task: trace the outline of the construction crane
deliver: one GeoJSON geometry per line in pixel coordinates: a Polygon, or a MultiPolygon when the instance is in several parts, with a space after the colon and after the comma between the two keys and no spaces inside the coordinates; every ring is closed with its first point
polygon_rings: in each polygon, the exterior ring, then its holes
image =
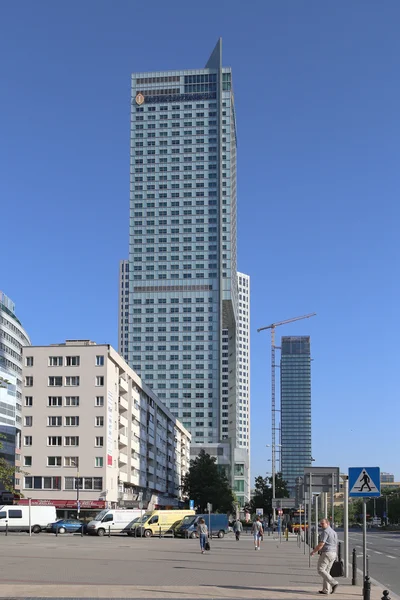
{"type": "MultiPolygon", "coordinates": [[[[269,329],[271,332],[271,410],[272,432],[272,455],[271,459],[272,465],[272,497],[275,498],[275,490],[276,460],[276,403],[275,390],[276,386],[275,377],[275,370],[276,366],[275,361],[275,351],[277,347],[275,345],[275,328],[284,325],[316,316],[316,313],[311,313],[305,315],[270,324],[270,325],[257,329],[257,333],[269,329]]],[[[273,523],[275,523],[275,507],[273,507],[273,523]]]]}

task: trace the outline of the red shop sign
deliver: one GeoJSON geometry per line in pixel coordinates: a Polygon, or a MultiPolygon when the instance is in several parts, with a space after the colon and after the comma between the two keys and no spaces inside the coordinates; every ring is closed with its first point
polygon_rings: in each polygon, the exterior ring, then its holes
{"type": "MultiPolygon", "coordinates": [[[[41,499],[31,499],[31,506],[54,506],[60,509],[77,509],[77,500],[63,500],[41,499]]],[[[105,501],[99,500],[80,500],[80,509],[104,509],[106,505],[105,501]]],[[[25,498],[18,501],[18,505],[29,505],[29,500],[25,498]]]]}

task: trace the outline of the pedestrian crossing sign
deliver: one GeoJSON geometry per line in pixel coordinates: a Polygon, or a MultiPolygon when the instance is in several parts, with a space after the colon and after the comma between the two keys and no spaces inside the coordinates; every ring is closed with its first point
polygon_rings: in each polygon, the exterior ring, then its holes
{"type": "Polygon", "coordinates": [[[349,469],[349,497],[378,497],[381,495],[380,486],[380,467],[353,467],[349,469]]]}

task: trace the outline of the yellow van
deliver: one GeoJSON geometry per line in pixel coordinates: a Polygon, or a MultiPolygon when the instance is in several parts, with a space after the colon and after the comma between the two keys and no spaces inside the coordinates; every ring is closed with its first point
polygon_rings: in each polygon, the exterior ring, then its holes
{"type": "Polygon", "coordinates": [[[195,515],[195,510],[155,510],[147,512],[133,524],[130,535],[141,537],[139,536],[149,537],[161,534],[164,534],[180,523],[186,516],[195,515]]]}

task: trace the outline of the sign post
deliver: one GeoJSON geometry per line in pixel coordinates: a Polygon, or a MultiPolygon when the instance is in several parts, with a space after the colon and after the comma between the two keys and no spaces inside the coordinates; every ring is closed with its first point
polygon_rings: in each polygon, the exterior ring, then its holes
{"type": "Polygon", "coordinates": [[[209,524],[209,535],[210,539],[212,538],[211,525],[211,515],[210,517],[212,510],[212,505],[211,503],[207,503],[208,516],[209,524]]]}
{"type": "Polygon", "coordinates": [[[318,499],[319,497],[317,493],[315,496],[315,524],[314,547],[317,546],[318,542],[318,526],[319,522],[318,507],[318,499]]]}
{"type": "Polygon", "coordinates": [[[348,534],[349,522],[348,510],[349,508],[349,487],[348,476],[343,476],[344,492],[344,576],[347,578],[349,574],[349,569],[348,565],[349,561],[349,532],[348,534]]]}
{"type": "Polygon", "coordinates": [[[367,571],[367,514],[366,503],[368,498],[380,497],[380,467],[353,467],[349,469],[348,482],[349,496],[363,498],[363,584],[365,583],[365,579],[368,574],[367,571]]]}
{"type": "Polygon", "coordinates": [[[28,499],[29,505],[28,513],[29,519],[29,536],[32,536],[32,530],[31,513],[31,507],[32,505],[31,498],[28,499]]]}

